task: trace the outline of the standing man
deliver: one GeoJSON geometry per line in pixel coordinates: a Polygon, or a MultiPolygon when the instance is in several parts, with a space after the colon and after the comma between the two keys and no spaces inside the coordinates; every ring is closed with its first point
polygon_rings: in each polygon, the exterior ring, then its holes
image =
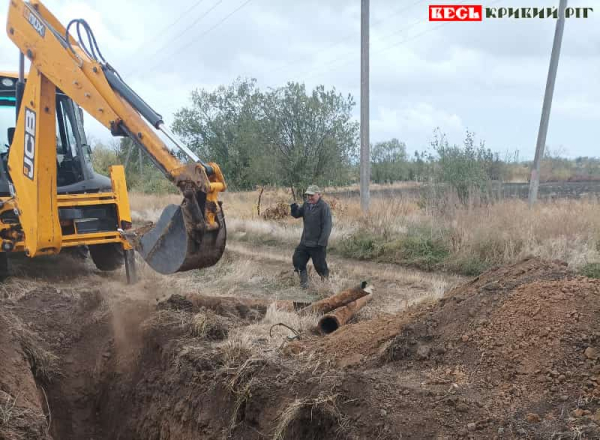
{"type": "Polygon", "coordinates": [[[296,218],[303,217],[303,231],[300,243],[295,250],[293,257],[293,263],[295,271],[299,273],[301,286],[306,289],[308,285],[307,262],[312,258],[313,264],[318,274],[324,279],[328,278],[329,273],[326,261],[326,249],[331,231],[332,225],[331,211],[329,206],[321,197],[321,191],[317,185],[310,185],[306,191],[307,201],[300,207],[295,203],[291,204],[291,215],[296,218]]]}

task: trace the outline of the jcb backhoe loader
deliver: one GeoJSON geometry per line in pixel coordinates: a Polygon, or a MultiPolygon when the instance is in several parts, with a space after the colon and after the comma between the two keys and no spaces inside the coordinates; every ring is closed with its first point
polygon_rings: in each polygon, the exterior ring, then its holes
{"type": "Polygon", "coordinates": [[[30,257],[60,253],[62,248],[87,246],[97,267],[102,270],[113,270],[125,263],[129,280],[134,278],[133,249],[137,250],[153,269],[165,274],[211,266],[221,258],[226,243],[226,226],[218,193],[227,188],[218,164],[204,162],[170,133],[160,116],[125,83],[117,72],[103,57],[92,31],[85,21],[80,19],[71,21],[65,28],[40,1],[9,0],[7,35],[21,51],[19,74],[0,74],[0,146],[6,147],[0,153],[0,275],[5,269],[7,252],[23,252],[30,257]],[[110,180],[93,172],[91,164],[91,149],[87,144],[83,126],[83,110],[107,127],[114,136],[128,136],[180,190],[183,196],[182,205],[168,205],[155,226],[144,233],[131,230],[131,218],[123,166],[112,166],[110,180]],[[161,131],[179,151],[178,155],[162,141],[155,130],[161,131]],[[32,63],[27,78],[24,72],[24,56],[32,63]],[[72,26],[77,31],[77,41],[68,33],[72,26]],[[187,157],[184,164],[179,157],[187,157]]]}

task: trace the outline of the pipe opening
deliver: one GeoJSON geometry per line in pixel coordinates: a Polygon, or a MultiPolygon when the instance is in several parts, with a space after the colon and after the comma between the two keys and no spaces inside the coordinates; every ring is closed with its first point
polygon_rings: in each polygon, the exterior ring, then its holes
{"type": "Polygon", "coordinates": [[[339,328],[340,325],[336,317],[330,316],[325,316],[320,320],[319,325],[320,330],[325,334],[329,334],[335,331],[339,328]]]}

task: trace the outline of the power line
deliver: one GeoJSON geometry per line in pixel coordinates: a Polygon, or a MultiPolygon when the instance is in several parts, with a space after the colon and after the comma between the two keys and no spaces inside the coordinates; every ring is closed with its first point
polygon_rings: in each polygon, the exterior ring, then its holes
{"type": "Polygon", "coordinates": [[[417,25],[427,21],[427,19],[421,19],[417,20],[411,24],[403,28],[402,28],[378,38],[379,39],[383,41],[390,39],[388,38],[398,34],[399,34],[416,26],[417,25]]]}
{"type": "MultiPolygon", "coordinates": [[[[138,45],[136,51],[140,50],[143,46],[147,46],[151,43],[155,41],[161,36],[170,28],[172,27],[197,6],[205,0],[199,0],[195,3],[178,17],[175,21],[165,27],[159,32],[155,32],[153,37],[149,40],[142,43],[142,44],[138,45]]],[[[131,70],[125,74],[128,76],[134,72],[131,70]]]]}
{"type": "Polygon", "coordinates": [[[196,2],[189,8],[185,11],[173,22],[169,25],[168,25],[160,31],[156,33],[155,33],[154,37],[148,41],[144,43],[147,44],[154,41],[169,29],[179,22],[180,20],[205,0],[199,0],[196,2]]]}
{"type": "MultiPolygon", "coordinates": [[[[431,28],[427,29],[408,38],[406,38],[386,47],[373,52],[373,54],[378,54],[385,51],[397,46],[404,44],[408,42],[416,39],[428,33],[438,29],[448,24],[449,23],[445,22],[431,28]]],[[[324,70],[305,77],[305,79],[309,79],[315,77],[317,77],[321,75],[338,69],[354,61],[354,59],[351,58],[337,61],[345,61],[333,68],[324,70]]]]}
{"type": "MultiPolygon", "coordinates": [[[[389,37],[402,33],[416,26],[417,25],[426,21],[426,19],[419,19],[409,25],[384,36],[382,40],[385,41],[389,39],[389,37]]],[[[325,64],[325,66],[335,65],[335,64],[344,59],[348,55],[352,55],[356,53],[354,49],[346,52],[340,56],[325,64]]],[[[321,53],[320,51],[317,55],[321,53]]]]}
{"type": "MultiPolygon", "coordinates": [[[[374,53],[381,53],[412,40],[413,40],[423,35],[433,31],[451,23],[452,22],[443,22],[438,25],[428,29],[408,39],[400,41],[379,50],[374,53]]],[[[495,0],[491,2],[488,4],[490,5],[496,4],[502,0],[495,0]]],[[[465,3],[463,0],[460,4],[465,3]]]]}
{"type": "MultiPolygon", "coordinates": [[[[351,62],[354,61],[354,57],[347,58],[346,55],[354,55],[357,53],[354,51],[350,51],[335,59],[325,65],[324,67],[338,65],[332,69],[325,69],[318,72],[305,78],[310,78],[314,77],[346,65],[351,62]],[[342,64],[338,63],[342,62],[342,64]]],[[[391,34],[387,35],[387,37],[401,33],[416,26],[425,20],[417,20],[417,21],[391,34]]],[[[371,54],[376,54],[381,51],[375,51],[371,54]]],[[[431,29],[436,29],[442,26],[437,26],[431,29]]],[[[385,38],[383,41],[389,40],[389,38],[385,38]]],[[[405,41],[410,41],[409,39],[405,41]]],[[[418,37],[420,34],[417,34],[418,37]]],[[[307,73],[310,71],[306,71],[307,73]]]]}
{"type": "MultiPolygon", "coordinates": [[[[443,22],[433,27],[425,30],[407,38],[404,38],[392,44],[375,51],[371,54],[375,55],[383,52],[411,41],[451,23],[452,22],[443,22]]],[[[335,64],[338,62],[343,61],[342,63],[331,69],[326,69],[304,77],[306,79],[320,76],[321,75],[337,69],[348,64],[355,60],[352,58],[342,59],[341,57],[327,65],[335,64]]],[[[427,18],[411,25],[395,33],[397,33],[410,28],[419,23],[427,21],[427,18]]],[[[490,5],[497,4],[500,0],[495,0],[490,3],[490,5]]],[[[464,0],[457,4],[463,4],[469,0],[464,0]]]]}
{"type": "Polygon", "coordinates": [[[194,21],[189,25],[182,31],[174,37],[170,39],[170,42],[161,47],[148,57],[150,59],[154,58],[158,54],[166,48],[170,46],[172,42],[176,40],[192,28],[199,22],[214,10],[218,5],[222,3],[222,0],[219,0],[214,4],[194,21]]]}
{"type": "Polygon", "coordinates": [[[247,0],[235,9],[224,17],[219,21],[211,27],[193,39],[187,44],[186,44],[170,54],[159,63],[148,69],[142,74],[142,77],[152,72],[157,68],[185,49],[186,49],[191,45],[198,42],[198,40],[205,36],[224,22],[240,10],[245,6],[253,0],[247,0]]]}
{"type": "MultiPolygon", "coordinates": [[[[424,2],[424,0],[417,0],[417,1],[390,14],[385,17],[385,18],[375,21],[373,25],[371,26],[372,28],[388,20],[392,17],[400,13],[410,9],[419,4],[424,2]]],[[[260,75],[264,75],[266,73],[273,73],[288,69],[301,62],[305,61],[307,59],[304,57],[296,59],[291,62],[283,64],[269,71],[265,71],[260,75]]],[[[317,56],[330,50],[331,49],[344,43],[355,37],[354,33],[348,34],[342,39],[329,45],[324,49],[320,51],[315,54],[311,54],[312,57],[317,56]]]]}

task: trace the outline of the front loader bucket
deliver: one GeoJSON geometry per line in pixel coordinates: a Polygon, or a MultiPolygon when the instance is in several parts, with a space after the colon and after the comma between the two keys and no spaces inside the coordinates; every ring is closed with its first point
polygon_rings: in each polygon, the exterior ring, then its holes
{"type": "Polygon", "coordinates": [[[200,237],[188,234],[185,224],[181,205],[168,205],[163,212],[155,226],[141,237],[136,244],[136,249],[150,266],[156,271],[163,274],[167,274],[212,266],[218,262],[224,252],[226,241],[226,228],[222,209],[217,211],[216,218],[220,228],[213,230],[206,230],[200,237]]]}

